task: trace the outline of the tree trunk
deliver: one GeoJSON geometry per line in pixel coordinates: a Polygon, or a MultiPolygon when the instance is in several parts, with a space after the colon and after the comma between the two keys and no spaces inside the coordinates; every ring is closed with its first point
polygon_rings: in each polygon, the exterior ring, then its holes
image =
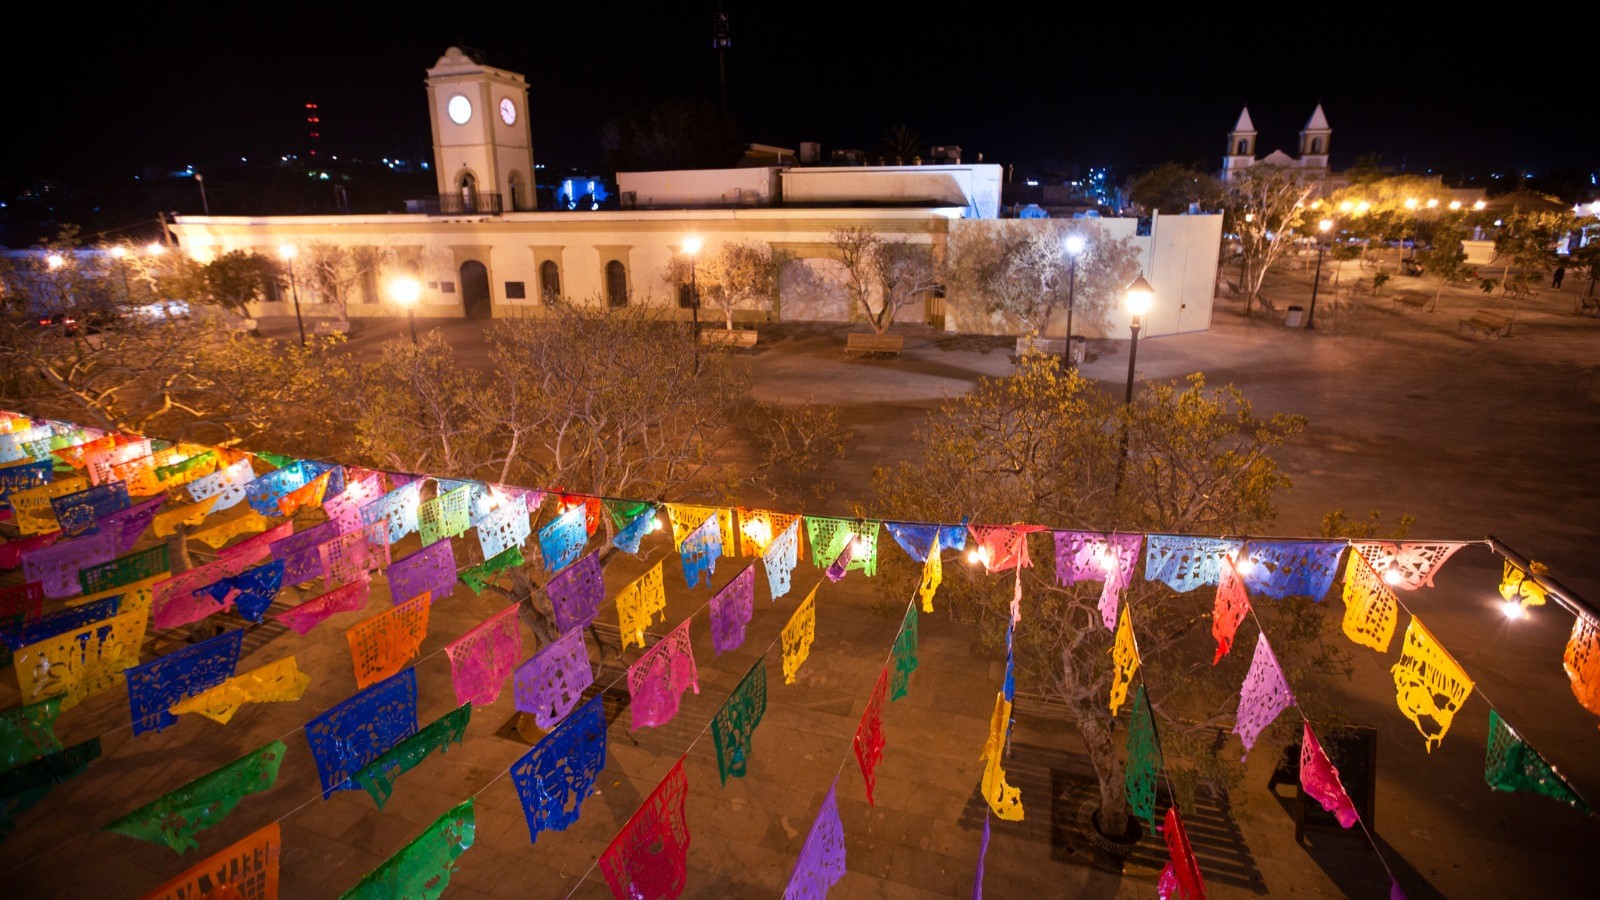
{"type": "Polygon", "coordinates": [[[1100,806],[1097,816],[1098,829],[1104,837],[1117,838],[1127,833],[1129,818],[1129,809],[1126,796],[1123,767],[1114,742],[1112,720],[1107,719],[1103,711],[1097,707],[1079,711],[1077,716],[1079,727],[1099,782],[1100,806]]]}
{"type": "Polygon", "coordinates": [[[554,624],[554,612],[548,597],[534,585],[531,576],[525,567],[515,567],[510,570],[512,585],[512,598],[517,604],[519,620],[528,627],[540,641],[541,646],[550,643],[559,637],[554,624]]]}

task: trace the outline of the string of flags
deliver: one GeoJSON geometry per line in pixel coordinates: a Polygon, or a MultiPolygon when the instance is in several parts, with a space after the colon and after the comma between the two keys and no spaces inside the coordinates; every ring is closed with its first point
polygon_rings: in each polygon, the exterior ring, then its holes
{"type": "MultiPolygon", "coordinates": [[[[0,510],[22,535],[0,547],[0,566],[23,569],[23,584],[0,590],[0,641],[11,655],[26,705],[0,714],[0,827],[100,756],[98,739],[65,748],[53,737],[53,720],[87,698],[126,682],[133,733],[163,730],[191,712],[225,723],[244,703],[298,700],[310,681],[290,656],[238,675],[239,628],[141,664],[148,629],[181,629],[225,610],[260,624],[285,586],[323,582],[323,593],[271,617],[304,635],[336,614],[365,609],[373,575],[384,574],[395,604],[346,631],[358,692],[304,726],[324,795],[361,787],[382,807],[399,776],[462,739],[474,704],[493,703],[510,676],[517,706],[550,733],[509,770],[528,817],[530,836],[571,825],[605,761],[605,728],[596,697],[575,713],[594,676],[582,635],[605,599],[598,550],[583,555],[604,514],[616,528],[610,545],[633,555],[666,512],[688,587],[710,587],[722,556],[760,556],[774,602],[788,593],[804,526],[813,562],[833,582],[853,571],[876,575],[880,528],[924,569],[852,742],[869,803],[884,750],[883,706],[904,696],[916,667],[917,599],[928,613],[942,578],[942,550],[972,548],[968,560],[1017,577],[1012,629],[1021,607],[1021,569],[1032,567],[1028,538],[1042,526],[898,523],[559,494],[559,510],[537,533],[531,528],[547,492],[163,442],[0,413],[0,510]],[[462,581],[477,593],[500,572],[524,564],[523,549],[535,538],[550,580],[545,587],[561,637],[525,660],[515,604],[494,614],[446,647],[458,708],[419,729],[415,658],[428,627],[428,610],[462,581]],[[181,532],[220,551],[216,560],[172,575],[167,544],[133,549],[147,529],[160,538],[181,532]],[[459,568],[454,541],[473,529],[482,561],[459,568]],[[391,547],[413,533],[423,547],[393,560],[391,547]],[[312,509],[327,520],[297,532],[295,519],[312,509]]],[[[1289,541],[1053,531],[1057,584],[1101,581],[1100,613],[1112,636],[1112,713],[1124,705],[1140,664],[1136,635],[1121,593],[1132,583],[1143,544],[1144,578],[1181,591],[1216,587],[1216,661],[1228,653],[1253,596],[1322,598],[1342,574],[1346,636],[1386,654],[1404,609],[1395,591],[1422,589],[1463,542],[1289,541]]],[[[622,641],[644,651],[627,671],[636,729],[670,722],[685,690],[700,691],[686,618],[650,647],[645,634],[666,608],[660,561],[615,597],[622,641]]],[[[103,827],[185,850],[247,795],[272,788],[285,747],[276,741],[103,827]]],[[[615,892],[682,890],[689,839],[681,758],[598,863],[615,892]]],[[[1474,690],[1473,680],[1413,614],[1393,669],[1398,705],[1432,751],[1474,690]]],[[[423,881],[442,887],[454,860],[473,843],[471,797],[362,880],[346,896],[383,895],[423,881]]],[[[1588,812],[1590,807],[1493,709],[1484,778],[1493,789],[1533,791],[1588,812]]],[[[741,776],[767,701],[764,655],[730,693],[710,724],[722,779],[741,776]]],[[[1262,630],[1242,692],[1235,730],[1246,748],[1295,699],[1262,630]]],[[[798,860],[788,896],[821,896],[845,871],[834,780],[798,860]]],[[[1160,745],[1143,683],[1132,693],[1127,794],[1136,814],[1153,824],[1160,745]]],[[[1015,667],[1008,633],[1007,673],[984,748],[982,792],[996,818],[1022,818],[1020,791],[1006,784],[999,750],[1009,738],[1015,667]]],[[[1579,704],[1600,715],[1600,627],[1579,610],[1562,661],[1579,704]]],[[[708,599],[715,652],[738,648],[753,612],[754,561],[708,599]]],[[[1351,828],[1355,810],[1307,720],[1300,742],[1305,790],[1351,828]]],[[[1204,887],[1175,806],[1161,827],[1172,855],[1162,888],[1200,897],[1204,887]]],[[[780,632],[785,683],[795,683],[816,634],[815,587],[780,632]]],[[[1508,606],[1541,606],[1550,595],[1540,569],[1506,559],[1500,591],[1508,606]]],[[[276,822],[235,846],[275,872],[281,845],[276,822]]],[[[192,869],[166,888],[180,893],[197,874],[192,869]]]]}

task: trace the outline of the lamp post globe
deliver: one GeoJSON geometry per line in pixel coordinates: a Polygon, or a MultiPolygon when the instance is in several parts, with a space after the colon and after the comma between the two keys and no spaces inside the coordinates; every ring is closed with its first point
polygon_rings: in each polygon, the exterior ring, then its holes
{"type": "MultiPolygon", "coordinates": [[[[1154,297],[1154,290],[1142,273],[1125,290],[1125,307],[1130,315],[1131,343],[1125,397],[1125,408],[1131,405],[1133,393],[1139,335],[1143,325],[1143,318],[1149,310],[1154,297]]],[[[1115,491],[1120,494],[1128,451],[1128,428],[1125,422],[1120,441],[1120,450],[1116,474],[1115,491]]]]}
{"type": "Polygon", "coordinates": [[[390,297],[398,304],[405,308],[407,312],[410,337],[413,345],[417,345],[414,314],[421,294],[421,284],[419,280],[410,276],[399,276],[390,280],[387,286],[390,297]]]}

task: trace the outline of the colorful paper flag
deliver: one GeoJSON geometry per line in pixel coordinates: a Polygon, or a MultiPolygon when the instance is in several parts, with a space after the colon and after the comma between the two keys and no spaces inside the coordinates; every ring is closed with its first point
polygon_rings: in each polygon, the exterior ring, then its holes
{"type": "Polygon", "coordinates": [[[749,557],[764,556],[772,544],[773,540],[802,518],[801,515],[741,507],[737,509],[739,520],[738,544],[739,555],[749,557]]]}
{"type": "Polygon", "coordinates": [[[1125,700],[1140,660],[1128,610],[1125,605],[1121,611],[1111,653],[1113,664],[1113,679],[1110,689],[1110,709],[1113,716],[1117,715],[1121,705],[1125,700]]]}
{"type": "Polygon", "coordinates": [[[231,577],[221,579],[196,591],[196,595],[205,595],[217,603],[220,609],[232,605],[242,617],[251,622],[259,623],[280,591],[284,578],[284,562],[280,560],[250,569],[231,577]]]}
{"type": "Polygon", "coordinates": [[[582,553],[589,534],[586,528],[584,507],[577,506],[556,517],[539,530],[538,537],[541,553],[547,572],[555,573],[576,561],[582,553]]]}
{"type": "Polygon", "coordinates": [[[1206,894],[1203,880],[1187,834],[1176,806],[1169,806],[1166,814],[1162,832],[1168,850],[1170,862],[1162,874],[1162,880],[1171,879],[1183,900],[1205,900],[1206,894]]]}
{"type": "Polygon", "coordinates": [[[594,551],[550,578],[545,588],[552,605],[557,630],[563,633],[586,626],[593,621],[604,598],[604,581],[599,552],[594,551]]]}
{"type": "Polygon", "coordinates": [[[371,525],[383,520],[388,523],[388,536],[391,544],[399,541],[408,535],[419,530],[420,492],[423,483],[419,480],[402,485],[359,509],[363,525],[371,525]]]}
{"type": "Polygon", "coordinates": [[[1425,746],[1429,752],[1442,741],[1454,717],[1471,693],[1475,683],[1414,615],[1408,624],[1399,661],[1391,668],[1397,691],[1397,703],[1400,709],[1416,726],[1425,739],[1425,746]]]}
{"type": "Polygon", "coordinates": [[[31,621],[15,624],[0,633],[0,642],[13,651],[110,618],[121,612],[121,597],[111,596],[86,603],[70,605],[58,611],[31,621]]]}
{"type": "Polygon", "coordinates": [[[561,722],[511,767],[511,775],[525,814],[531,843],[535,843],[540,832],[548,830],[562,831],[578,820],[582,803],[593,794],[597,777],[606,765],[607,735],[602,696],[596,695],[578,711],[561,722]]]}
{"type": "Polygon", "coordinates": [[[162,576],[170,571],[167,544],[160,544],[148,549],[116,558],[104,563],[79,569],[77,575],[82,594],[96,594],[121,586],[162,576]]]}
{"type": "Polygon", "coordinates": [[[290,656],[230,678],[211,688],[173,705],[169,711],[175,715],[197,714],[226,725],[245,703],[290,702],[300,700],[310,683],[310,677],[299,670],[294,657],[290,656]]]}
{"type": "Polygon", "coordinates": [[[1230,652],[1238,626],[1251,610],[1248,594],[1232,560],[1225,560],[1218,583],[1212,618],[1212,633],[1217,645],[1212,665],[1217,664],[1223,656],[1230,652]]]}
{"type": "Polygon", "coordinates": [[[852,537],[857,538],[846,566],[847,571],[862,571],[869,577],[876,576],[877,552],[880,522],[876,520],[852,520],[805,516],[807,537],[811,545],[814,565],[824,570],[836,560],[852,537]]]}
{"type": "Polygon", "coordinates": [[[1155,805],[1158,773],[1162,765],[1162,757],[1152,711],[1144,685],[1140,684],[1136,689],[1131,709],[1126,746],[1127,761],[1124,770],[1124,786],[1129,805],[1134,813],[1148,822],[1151,828],[1155,828],[1155,805]]]}
{"type": "Polygon", "coordinates": [[[255,476],[250,460],[247,456],[209,475],[198,478],[187,486],[191,497],[195,502],[215,497],[213,512],[220,512],[231,508],[246,498],[246,487],[254,480],[255,476]]]}
{"type": "Polygon", "coordinates": [[[786,684],[793,684],[800,668],[807,658],[815,635],[816,615],[815,607],[816,587],[811,592],[795,611],[781,633],[783,670],[786,684]]]}
{"type": "Polygon", "coordinates": [[[517,615],[517,606],[513,604],[491,616],[445,648],[450,661],[453,687],[458,704],[490,705],[496,701],[503,685],[522,658],[522,636],[517,615]]]}
{"type": "Polygon", "coordinates": [[[1179,592],[1187,592],[1205,585],[1216,585],[1220,577],[1223,560],[1236,558],[1241,546],[1241,541],[1223,539],[1153,534],[1146,536],[1145,580],[1160,581],[1179,592]]]}
{"type": "Polygon", "coordinates": [[[642,727],[659,727],[671,721],[678,711],[682,691],[691,687],[695,694],[699,693],[698,677],[689,631],[690,620],[685,619],[629,667],[627,677],[630,695],[631,730],[637,730],[642,727]]]}
{"type": "Polygon", "coordinates": [[[793,869],[785,890],[784,900],[824,900],[831,887],[842,878],[846,870],[846,850],[842,823],[838,814],[836,794],[837,777],[825,797],[793,869]]]}
{"type": "Polygon", "coordinates": [[[891,687],[891,701],[895,701],[908,694],[911,675],[918,668],[919,624],[918,613],[915,604],[908,604],[907,610],[903,618],[902,625],[892,648],[892,661],[894,672],[891,687]]]}
{"type": "Polygon", "coordinates": [[[442,600],[448,599],[453,593],[457,577],[455,559],[452,544],[449,540],[442,540],[429,545],[418,551],[391,563],[385,571],[393,603],[398,604],[423,594],[442,600]]]}
{"type": "Polygon", "coordinates": [[[281,621],[300,635],[304,635],[321,623],[337,613],[363,610],[369,600],[370,582],[363,579],[341,586],[274,615],[274,619],[281,621]]]}
{"type": "Polygon", "coordinates": [[[797,517],[768,547],[762,557],[771,593],[771,600],[774,601],[790,592],[792,571],[798,563],[799,543],[799,527],[800,521],[797,517]]]}
{"type": "Polygon", "coordinates": [[[307,723],[304,732],[317,767],[325,801],[335,791],[357,789],[351,776],[417,730],[416,708],[417,686],[415,668],[408,668],[398,674],[364,689],[307,723]]]}
{"type": "Polygon", "coordinates": [[[662,562],[658,560],[652,568],[617,595],[616,602],[619,618],[621,649],[625,650],[632,644],[636,644],[642,648],[646,645],[645,632],[659,612],[663,622],[666,603],[662,570],[662,562]]]}
{"type": "Polygon", "coordinates": [[[1485,766],[1485,781],[1491,788],[1499,791],[1532,793],[1551,798],[1587,814],[1591,811],[1585,802],[1557,772],[1500,717],[1498,711],[1491,709],[1485,766]]]}
{"type": "Polygon", "coordinates": [[[397,898],[434,898],[444,891],[454,870],[454,861],[473,845],[475,836],[474,801],[470,798],[443,815],[393,856],[365,876],[353,887],[342,894],[339,900],[393,900],[397,898]]]}
{"type": "Polygon", "coordinates": [[[357,686],[363,688],[396,674],[415,656],[426,636],[431,600],[429,594],[422,594],[357,624],[346,632],[357,686]]]}
{"type": "Polygon", "coordinates": [[[530,517],[525,498],[518,497],[489,512],[475,523],[483,558],[490,559],[513,547],[520,549],[531,535],[530,517]]]}
{"type": "Polygon", "coordinates": [[[61,710],[69,710],[84,699],[120,684],[124,669],[137,665],[149,619],[147,609],[117,615],[19,649],[14,655],[13,662],[25,705],[54,696],[63,696],[61,710]]]}
{"type": "Polygon", "coordinates": [[[1325,596],[1338,570],[1339,559],[1348,543],[1344,541],[1256,541],[1246,543],[1244,553],[1249,565],[1239,564],[1239,573],[1250,590],[1256,594],[1279,599],[1289,596],[1307,596],[1318,602],[1325,596]]]}
{"type": "Polygon", "coordinates": [[[767,703],[767,682],[764,654],[746,673],[712,720],[711,729],[717,753],[719,776],[724,785],[729,774],[742,778],[746,773],[754,731],[763,718],[767,703]]]}
{"type": "Polygon", "coordinates": [[[1240,759],[1252,749],[1259,734],[1276,719],[1280,713],[1294,703],[1293,694],[1269,645],[1264,632],[1259,634],[1249,670],[1242,685],[1234,732],[1241,737],[1245,750],[1240,759]]]}
{"type": "Polygon", "coordinates": [[[215,770],[104,826],[99,830],[118,833],[140,840],[164,845],[180,854],[199,847],[195,835],[220,823],[245,796],[270,790],[276,782],[280,765],[287,748],[281,740],[275,741],[215,770]]]}
{"type": "Polygon", "coordinates": [[[753,615],[753,602],[755,578],[755,568],[753,563],[747,566],[710,599],[710,616],[714,647],[718,654],[736,649],[744,643],[745,629],[753,615]]]}
{"type": "Polygon", "coordinates": [[[978,557],[990,575],[996,572],[1032,567],[1027,544],[1027,535],[1044,529],[1029,525],[970,525],[969,530],[971,537],[978,545],[978,557]]]}
{"type": "Polygon", "coordinates": [[[281,840],[280,824],[275,821],[206,859],[144,896],[143,900],[229,900],[236,897],[245,900],[276,900],[278,892],[281,840]]]}
{"type": "Polygon", "coordinates": [[[931,614],[934,610],[933,600],[938,589],[942,582],[942,557],[939,550],[935,549],[926,555],[922,573],[918,588],[918,593],[921,603],[923,613],[931,614]]]}
{"type": "Polygon", "coordinates": [[[511,546],[498,555],[458,573],[458,580],[465,584],[477,595],[481,595],[483,589],[487,587],[496,573],[521,568],[526,562],[520,547],[511,546]]]}
{"type": "Polygon", "coordinates": [[[77,573],[83,568],[96,566],[112,560],[116,553],[115,535],[107,530],[85,536],[61,540],[25,555],[22,560],[25,582],[38,582],[47,597],[56,598],[72,597],[82,592],[77,573]]]}
{"type": "Polygon", "coordinates": [[[1571,633],[1563,653],[1563,666],[1573,693],[1583,707],[1593,713],[1600,715],[1600,627],[1582,615],[1576,615],[1571,633]]]}
{"type": "Polygon", "coordinates": [[[179,701],[203,692],[221,683],[234,675],[244,636],[243,629],[236,629],[180,649],[147,663],[129,668],[126,673],[132,730],[135,736],[148,731],[160,731],[176,722],[176,718],[167,710],[179,701]]]}
{"type": "Polygon", "coordinates": [[[1433,577],[1449,558],[1464,544],[1457,542],[1425,543],[1421,542],[1395,542],[1360,540],[1351,542],[1354,549],[1367,558],[1372,568],[1382,575],[1384,582],[1398,589],[1409,590],[1433,586],[1433,577]]]}
{"type": "Polygon", "coordinates": [[[639,553],[642,540],[645,536],[659,528],[659,521],[654,507],[645,505],[643,511],[619,528],[612,541],[613,546],[625,552],[635,555],[639,553]]]}
{"type": "Polygon", "coordinates": [[[690,588],[697,587],[702,580],[708,588],[717,562],[723,552],[720,527],[716,516],[712,515],[685,537],[680,546],[680,554],[686,582],[690,588]]]}
{"type": "Polygon", "coordinates": [[[472,713],[472,703],[465,703],[454,710],[408,736],[353,774],[352,780],[369,794],[381,811],[392,794],[398,778],[418,765],[436,750],[446,754],[451,743],[462,744],[472,713]]]}
{"type": "Polygon", "coordinates": [[[538,727],[548,730],[560,723],[581,699],[583,693],[593,682],[593,671],[581,629],[573,629],[539,650],[533,657],[519,665],[514,675],[514,690],[515,706],[519,711],[533,714],[538,727]]]}
{"type": "Polygon", "coordinates": [[[885,667],[880,672],[853,739],[853,748],[864,779],[867,798],[870,804],[875,805],[874,794],[876,767],[882,758],[885,742],[882,726],[882,709],[884,705],[889,671],[885,667]]]}
{"type": "Polygon", "coordinates": [[[1306,794],[1314,799],[1328,812],[1333,814],[1343,828],[1351,828],[1358,820],[1359,816],[1339,777],[1338,771],[1332,764],[1308,722],[1304,722],[1302,734],[1299,770],[1300,785],[1306,794]]]}
{"type": "Polygon", "coordinates": [[[677,898],[685,887],[688,850],[690,835],[684,812],[687,785],[681,757],[599,857],[599,865],[616,898],[677,898]]]}
{"type": "Polygon", "coordinates": [[[1386,654],[1398,620],[1398,599],[1363,553],[1352,553],[1346,565],[1343,594],[1345,611],[1342,622],[1342,632],[1353,642],[1386,654]]]}

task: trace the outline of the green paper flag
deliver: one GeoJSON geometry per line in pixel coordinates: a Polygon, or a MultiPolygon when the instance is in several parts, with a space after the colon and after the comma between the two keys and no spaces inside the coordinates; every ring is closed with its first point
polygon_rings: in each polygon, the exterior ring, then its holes
{"type": "Polygon", "coordinates": [[[767,702],[767,685],[764,655],[751,667],[713,719],[711,727],[714,739],[721,781],[724,785],[729,774],[739,777],[745,776],[753,733],[763,717],[767,702]]]}
{"type": "Polygon", "coordinates": [[[84,594],[102,593],[111,589],[151,578],[170,571],[167,544],[163,543],[145,550],[116,558],[104,563],[79,569],[77,577],[84,594]]]}
{"type": "MultiPolygon", "coordinates": [[[[602,506],[610,515],[616,528],[620,530],[624,528],[637,517],[649,509],[651,504],[646,501],[639,501],[620,499],[608,499],[602,501],[602,506]]],[[[728,548],[724,548],[724,553],[732,553],[728,548]]]]}
{"type": "Polygon", "coordinates": [[[155,467],[155,475],[158,480],[165,481],[177,475],[183,474],[194,468],[210,462],[216,458],[217,454],[215,450],[208,450],[170,465],[155,467]]]}
{"type": "Polygon", "coordinates": [[[910,676],[918,667],[918,631],[919,615],[915,603],[909,605],[899,634],[893,646],[894,673],[891,688],[891,702],[908,694],[910,676]]]}
{"type": "Polygon", "coordinates": [[[408,900],[434,900],[444,891],[453,872],[453,862],[472,846],[475,834],[474,800],[468,799],[439,818],[421,834],[341,896],[341,900],[392,900],[399,897],[408,900]]]}
{"type": "Polygon", "coordinates": [[[1503,720],[1496,711],[1491,709],[1485,768],[1485,780],[1491,788],[1502,791],[1536,793],[1556,800],[1588,814],[1589,807],[1533,748],[1523,741],[1503,720]]]}
{"type": "Polygon", "coordinates": [[[1137,688],[1130,713],[1126,751],[1125,790],[1129,804],[1135,814],[1147,820],[1153,830],[1155,826],[1155,807],[1157,776],[1161,763],[1161,754],[1152,714],[1144,687],[1141,683],[1137,688]]]}
{"type": "Polygon", "coordinates": [[[0,772],[6,772],[62,749],[62,745],[53,733],[53,724],[59,712],[62,697],[56,696],[37,703],[0,713],[0,772]]]}
{"type": "Polygon", "coordinates": [[[39,802],[54,786],[83,773],[91,761],[101,756],[100,738],[93,738],[87,741],[43,757],[0,775],[0,841],[9,835],[14,827],[14,816],[39,802]]]}
{"type": "Polygon", "coordinates": [[[293,456],[275,454],[262,451],[253,453],[256,457],[270,464],[277,470],[298,462],[298,458],[293,456]]]}
{"type": "Polygon", "coordinates": [[[458,578],[476,594],[480,594],[492,574],[504,570],[519,567],[526,564],[520,546],[513,545],[490,559],[469,568],[459,573],[458,578]]]}
{"type": "Polygon", "coordinates": [[[189,783],[105,826],[100,830],[116,832],[144,841],[163,844],[180,854],[198,846],[195,835],[217,824],[230,813],[245,796],[268,790],[275,784],[286,746],[282,741],[276,741],[189,783]]]}
{"type": "Polygon", "coordinates": [[[443,753],[451,742],[462,743],[472,711],[471,703],[466,703],[436,720],[400,742],[354,774],[351,778],[370,794],[380,810],[392,795],[395,781],[402,775],[414,768],[436,749],[443,753]]]}

